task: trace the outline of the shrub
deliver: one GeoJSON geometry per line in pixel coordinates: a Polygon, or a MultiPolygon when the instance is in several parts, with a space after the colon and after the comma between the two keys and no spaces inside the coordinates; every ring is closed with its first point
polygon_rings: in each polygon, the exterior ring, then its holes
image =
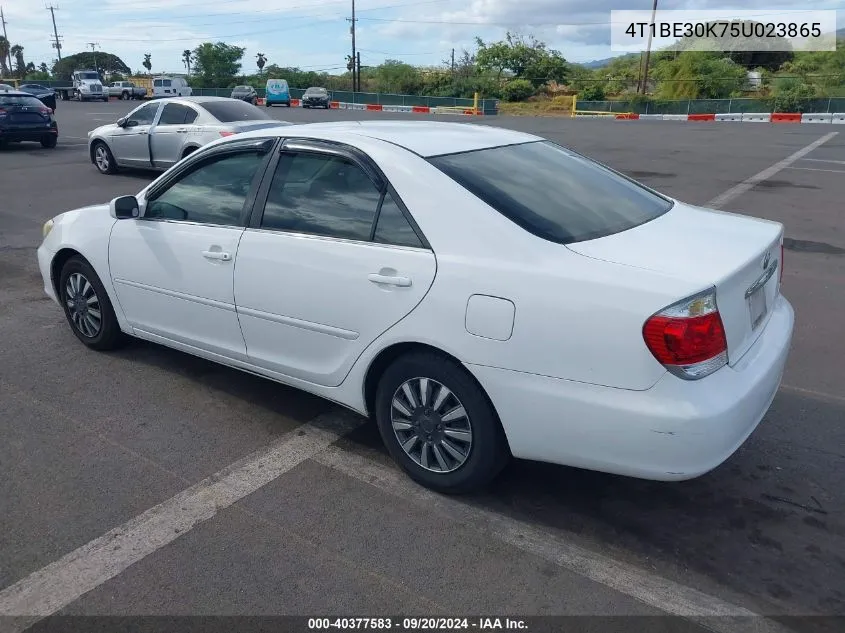
{"type": "Polygon", "coordinates": [[[515,79],[507,82],[502,89],[502,95],[505,100],[514,102],[525,100],[534,94],[535,90],[534,86],[530,81],[522,79],[515,79]]]}
{"type": "Polygon", "coordinates": [[[579,100],[586,101],[601,101],[605,100],[605,91],[603,86],[599,82],[595,82],[590,85],[588,85],[578,93],[579,100]]]}

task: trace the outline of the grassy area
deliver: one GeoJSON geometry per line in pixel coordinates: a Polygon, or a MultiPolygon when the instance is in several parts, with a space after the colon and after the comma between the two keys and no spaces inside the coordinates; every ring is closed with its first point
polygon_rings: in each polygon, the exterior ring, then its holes
{"type": "Polygon", "coordinates": [[[511,115],[536,116],[570,116],[572,106],[570,97],[556,97],[552,99],[544,98],[533,98],[524,102],[499,102],[499,110],[500,114],[511,115]]]}

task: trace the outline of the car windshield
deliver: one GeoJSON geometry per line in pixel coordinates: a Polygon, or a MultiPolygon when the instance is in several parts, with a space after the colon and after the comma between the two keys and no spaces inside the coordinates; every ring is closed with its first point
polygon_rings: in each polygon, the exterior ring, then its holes
{"type": "Polygon", "coordinates": [[[251,89],[250,88],[249,86],[236,86],[233,91],[242,92],[247,92],[251,89]]]}
{"type": "Polygon", "coordinates": [[[315,94],[319,95],[326,94],[327,92],[325,88],[319,88],[313,87],[307,89],[306,93],[311,94],[315,94]]]}
{"type": "Polygon", "coordinates": [[[39,107],[43,107],[43,104],[36,98],[32,96],[16,95],[6,95],[0,94],[0,106],[16,106],[39,107]]]}
{"type": "Polygon", "coordinates": [[[27,85],[20,86],[22,90],[32,90],[42,92],[49,92],[51,89],[38,85],[27,84],[27,85]]]}
{"type": "Polygon", "coordinates": [[[547,240],[565,244],[599,238],[627,230],[659,217],[672,207],[671,201],[626,177],[587,158],[547,141],[541,141],[439,156],[428,159],[432,164],[504,216],[531,233],[547,240]]]}
{"type": "Polygon", "coordinates": [[[89,80],[96,80],[100,78],[96,72],[81,72],[83,73],[78,73],[78,75],[80,79],[89,80]]]}
{"type": "Polygon", "coordinates": [[[199,103],[202,107],[220,122],[230,122],[246,120],[273,120],[270,116],[264,113],[264,111],[246,102],[233,100],[231,101],[210,101],[199,103]]]}

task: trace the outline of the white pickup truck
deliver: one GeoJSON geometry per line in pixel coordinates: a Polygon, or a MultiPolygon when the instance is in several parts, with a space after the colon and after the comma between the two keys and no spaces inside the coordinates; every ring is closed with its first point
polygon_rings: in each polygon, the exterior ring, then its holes
{"type": "Polygon", "coordinates": [[[129,100],[142,99],[146,96],[147,92],[146,88],[136,86],[132,81],[116,81],[109,84],[107,88],[108,95],[111,97],[117,97],[123,100],[129,100]]]}

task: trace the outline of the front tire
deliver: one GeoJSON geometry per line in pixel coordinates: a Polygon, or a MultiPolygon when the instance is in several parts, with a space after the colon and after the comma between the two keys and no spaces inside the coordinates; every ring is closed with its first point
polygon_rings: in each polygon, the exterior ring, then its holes
{"type": "Polygon", "coordinates": [[[82,343],[93,349],[103,351],[118,348],[125,340],[125,336],[121,331],[110,300],[97,274],[88,262],[80,256],[72,256],[63,266],[59,282],[59,297],[72,331],[82,343]]]}
{"type": "Polygon", "coordinates": [[[127,91],[123,91],[121,94],[121,100],[130,100],[130,93],[127,91]]]}
{"type": "Polygon", "coordinates": [[[92,148],[94,163],[99,172],[103,174],[113,174],[117,172],[117,167],[115,159],[109,147],[102,141],[96,141],[92,148]]]}
{"type": "Polygon", "coordinates": [[[382,439],[394,460],[418,483],[442,493],[464,493],[482,488],[495,478],[508,461],[509,455],[506,438],[493,408],[482,389],[467,371],[456,362],[432,353],[415,353],[398,358],[382,375],[376,393],[375,416],[382,439]]]}

